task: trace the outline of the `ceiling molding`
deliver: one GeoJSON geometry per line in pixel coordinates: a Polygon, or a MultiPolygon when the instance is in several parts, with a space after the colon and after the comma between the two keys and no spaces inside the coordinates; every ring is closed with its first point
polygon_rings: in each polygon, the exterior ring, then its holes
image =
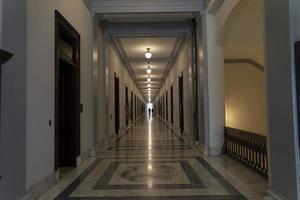
{"type": "MultiPolygon", "coordinates": [[[[152,59],[151,57],[151,62],[168,62],[172,60],[172,58],[170,57],[153,57],[152,59]]],[[[124,59],[128,62],[146,62],[148,61],[143,58],[126,58],[124,59]]]]}
{"type": "MultiPolygon", "coordinates": [[[[175,46],[173,50],[172,56],[172,60],[169,62],[167,67],[164,73],[160,83],[160,88],[164,85],[163,84],[165,81],[171,70],[174,66],[175,63],[182,51],[187,41],[187,35],[186,35],[179,38],[178,39],[175,46]]],[[[161,90],[159,90],[155,96],[154,100],[157,97],[160,91],[161,90]]]]}
{"type": "Polygon", "coordinates": [[[205,9],[204,13],[207,14],[216,14],[217,12],[224,2],[224,0],[207,0],[207,2],[205,4],[205,9]]]}
{"type": "Polygon", "coordinates": [[[102,25],[106,34],[112,37],[132,38],[145,37],[178,37],[181,35],[190,33],[191,28],[192,24],[192,20],[187,20],[189,21],[177,22],[167,22],[169,21],[163,22],[126,22],[108,23],[102,22],[102,25]]]}
{"type": "MultiPolygon", "coordinates": [[[[141,95],[141,96],[145,98],[145,96],[143,96],[143,94],[141,90],[140,90],[138,86],[139,86],[136,80],[135,74],[134,73],[131,67],[127,65],[127,62],[123,59],[124,57],[122,56],[122,52],[120,52],[118,48],[114,42],[113,43],[113,38],[106,38],[108,37],[105,38],[108,43],[118,55],[119,59],[120,58],[126,69],[133,81],[136,87],[139,91],[141,95]]],[[[144,98],[143,100],[146,102],[144,98]]]]}
{"type": "Polygon", "coordinates": [[[152,0],[150,1],[144,0],[90,0],[91,8],[95,13],[148,13],[171,12],[201,12],[203,9],[203,0],[152,0]]]}
{"type": "Polygon", "coordinates": [[[85,5],[87,9],[91,11],[91,5],[90,0],[82,0],[85,5]]]}

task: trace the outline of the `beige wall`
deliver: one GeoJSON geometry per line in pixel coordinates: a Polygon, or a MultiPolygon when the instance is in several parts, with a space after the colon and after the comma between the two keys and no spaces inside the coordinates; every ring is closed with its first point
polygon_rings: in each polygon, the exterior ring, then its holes
{"type": "Polygon", "coordinates": [[[155,101],[157,101],[160,96],[164,95],[168,90],[168,102],[169,106],[168,111],[168,122],[171,123],[171,110],[170,106],[171,104],[170,87],[173,83],[173,92],[174,108],[173,113],[174,111],[174,128],[179,130],[179,96],[178,81],[178,77],[183,71],[184,91],[184,122],[185,128],[184,132],[190,134],[191,134],[191,125],[192,121],[191,116],[192,112],[191,108],[192,102],[191,87],[189,87],[189,80],[190,78],[189,69],[191,65],[191,49],[190,40],[188,40],[183,49],[181,53],[176,60],[163,85],[155,101]]]}
{"type": "MultiPolygon", "coordinates": [[[[225,64],[225,95],[226,125],[231,127],[266,135],[266,102],[265,81],[264,72],[249,64],[225,64]]],[[[225,59],[250,59],[264,66],[264,40],[263,34],[264,2],[261,0],[250,0],[240,3],[233,13],[227,27],[224,37],[224,49],[225,59]]]]}
{"type": "Polygon", "coordinates": [[[244,130],[265,135],[266,133],[266,117],[265,96],[265,82],[264,73],[251,65],[247,64],[225,64],[225,82],[226,100],[225,104],[226,112],[226,126],[244,130]]]}
{"type": "Polygon", "coordinates": [[[74,27],[81,35],[81,102],[84,106],[84,111],[81,115],[81,154],[87,152],[92,146],[93,135],[90,123],[92,118],[91,107],[91,87],[90,82],[91,68],[90,41],[89,37],[90,25],[90,14],[81,0],[53,0],[49,1],[43,0],[39,1],[33,0],[28,0],[27,11],[28,22],[27,25],[27,84],[27,130],[26,187],[28,188],[54,171],[54,124],[50,128],[47,121],[50,120],[54,123],[54,49],[55,45],[54,40],[55,39],[54,30],[55,9],[57,9],[74,27]]]}
{"type": "MultiPolygon", "coordinates": [[[[142,101],[143,99],[140,93],[128,72],[126,68],[110,44],[106,44],[106,63],[108,71],[108,120],[109,140],[113,139],[115,136],[115,126],[114,93],[114,73],[117,73],[119,77],[120,93],[120,132],[122,133],[126,128],[126,123],[125,118],[126,120],[125,109],[125,85],[129,86],[128,87],[128,94],[129,102],[130,104],[131,92],[132,90],[134,99],[134,94],[138,96],[142,101]]],[[[133,103],[134,105],[134,100],[133,103]]]]}
{"type": "Polygon", "coordinates": [[[264,31],[264,0],[244,0],[236,7],[230,17],[225,30],[224,37],[224,54],[225,58],[248,58],[252,59],[261,64],[264,65],[264,31]]]}

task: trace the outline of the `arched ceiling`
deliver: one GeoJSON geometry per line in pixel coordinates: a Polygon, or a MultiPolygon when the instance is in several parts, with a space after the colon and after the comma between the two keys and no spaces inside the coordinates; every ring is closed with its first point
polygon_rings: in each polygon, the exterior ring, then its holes
{"type": "MultiPolygon", "coordinates": [[[[105,20],[101,22],[103,28],[108,42],[112,45],[119,55],[130,73],[140,91],[144,97],[145,101],[149,101],[153,101],[158,93],[163,83],[177,56],[186,42],[186,38],[191,35],[191,25],[192,27],[191,19],[185,18],[181,18],[180,21],[153,21],[137,22],[131,20],[132,15],[128,16],[128,20],[116,21],[115,14],[113,22],[105,16],[102,15],[98,17],[105,20]],[[152,54],[152,59],[146,59],[145,54],[149,47],[152,54]],[[147,70],[149,65],[152,71],[149,75],[147,70]],[[150,76],[151,82],[146,81],[150,76]]],[[[189,17],[193,16],[192,13],[189,17]]]]}

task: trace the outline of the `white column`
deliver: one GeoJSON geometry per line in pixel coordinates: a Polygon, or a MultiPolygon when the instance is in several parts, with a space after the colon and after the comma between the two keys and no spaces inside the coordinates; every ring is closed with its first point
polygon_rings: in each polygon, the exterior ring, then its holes
{"type": "Polygon", "coordinates": [[[90,17],[90,22],[89,20],[90,26],[90,53],[90,57],[89,78],[89,96],[90,96],[89,100],[90,106],[89,105],[90,121],[90,130],[92,146],[90,153],[91,158],[96,156],[97,135],[96,137],[96,125],[95,121],[97,116],[96,109],[96,99],[95,101],[96,95],[96,75],[97,65],[96,67],[97,61],[97,51],[96,53],[93,51],[98,50],[94,48],[95,43],[94,28],[94,14],[95,13],[91,12],[90,17]]]}
{"type": "Polygon", "coordinates": [[[215,16],[210,14],[206,16],[206,32],[206,59],[208,79],[208,91],[209,123],[209,133],[208,144],[207,148],[209,155],[218,155],[221,153],[222,147],[224,143],[224,129],[225,119],[224,96],[224,55],[222,46],[218,46],[217,41],[216,20],[215,16]]]}
{"type": "Polygon", "coordinates": [[[266,19],[266,76],[268,97],[269,131],[268,137],[269,163],[270,176],[269,181],[270,188],[269,195],[274,199],[286,199],[293,200],[300,199],[299,176],[300,165],[299,164],[299,138],[297,118],[297,105],[296,96],[294,43],[296,39],[296,0],[266,0],[266,19]]]}

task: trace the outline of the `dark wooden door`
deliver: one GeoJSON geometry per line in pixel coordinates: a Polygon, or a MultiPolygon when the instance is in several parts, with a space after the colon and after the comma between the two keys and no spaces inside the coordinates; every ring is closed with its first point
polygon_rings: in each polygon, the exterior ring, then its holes
{"type": "Polygon", "coordinates": [[[59,141],[59,160],[60,166],[76,167],[76,141],[73,135],[76,131],[76,127],[77,119],[75,118],[77,110],[75,109],[77,102],[72,100],[76,95],[76,72],[73,68],[63,61],[62,60],[60,65],[59,82],[59,108],[60,106],[59,112],[60,118],[59,125],[60,123],[59,130],[60,134],[59,141]]]}
{"type": "Polygon", "coordinates": [[[171,122],[173,126],[174,123],[174,103],[173,99],[174,101],[173,96],[173,86],[171,86],[170,89],[171,95],[170,93],[171,97],[171,122]]]}
{"type": "MultiPolygon", "coordinates": [[[[55,171],[61,167],[76,167],[76,160],[80,153],[80,35],[64,18],[57,10],[55,13],[55,171]]],[[[51,125],[51,121],[49,121],[49,125],[51,125]]]]}
{"type": "Polygon", "coordinates": [[[115,109],[115,132],[118,136],[119,132],[120,124],[120,106],[119,85],[119,77],[116,73],[114,76],[114,87],[115,93],[114,91],[115,95],[114,94],[115,98],[115,107],[114,105],[115,109]]]}
{"type": "Polygon", "coordinates": [[[131,100],[130,105],[130,111],[131,109],[130,113],[131,119],[133,123],[133,92],[131,92],[131,98],[130,102],[131,100]]]}
{"type": "Polygon", "coordinates": [[[126,120],[126,127],[128,127],[129,119],[129,112],[130,114],[129,109],[129,105],[128,92],[128,88],[129,87],[125,86],[125,103],[126,101],[125,106],[126,120]]]}
{"type": "Polygon", "coordinates": [[[162,116],[164,120],[165,118],[165,104],[164,106],[165,103],[164,98],[164,94],[162,97],[162,116]]]}
{"type": "Polygon", "coordinates": [[[168,93],[166,90],[166,119],[168,122],[168,113],[169,115],[168,110],[169,107],[168,102],[168,93]]]}
{"type": "Polygon", "coordinates": [[[179,123],[181,132],[183,133],[184,129],[184,93],[183,88],[184,90],[183,83],[183,75],[182,73],[179,77],[179,123]]]}

